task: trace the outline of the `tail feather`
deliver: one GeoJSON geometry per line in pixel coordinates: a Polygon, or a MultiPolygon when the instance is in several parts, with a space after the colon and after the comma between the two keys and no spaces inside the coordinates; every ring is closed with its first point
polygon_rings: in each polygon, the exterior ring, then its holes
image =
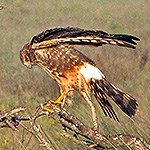
{"type": "Polygon", "coordinates": [[[114,119],[114,120],[118,120],[117,116],[113,109],[113,108],[109,102],[108,103],[107,96],[108,96],[119,106],[121,110],[129,116],[131,117],[135,115],[138,105],[135,99],[131,96],[123,92],[119,89],[115,87],[104,78],[100,80],[91,79],[90,86],[91,89],[98,102],[102,108],[105,115],[110,117],[114,119]]]}
{"type": "Polygon", "coordinates": [[[136,99],[129,95],[123,92],[119,89],[114,86],[105,79],[104,79],[102,80],[101,81],[102,85],[105,87],[105,91],[108,96],[111,97],[114,102],[120,107],[122,111],[126,113],[127,115],[131,117],[135,115],[138,105],[136,99]]]}
{"type": "Polygon", "coordinates": [[[31,40],[32,49],[40,49],[46,47],[56,46],[57,44],[66,43],[72,45],[86,45],[101,46],[105,44],[115,45],[120,46],[131,48],[133,48],[134,49],[136,44],[138,44],[134,41],[139,41],[140,39],[134,36],[123,34],[109,34],[103,31],[99,30],[86,30],[78,28],[68,27],[66,28],[59,28],[49,29],[39,34],[34,36],[31,40]]]}
{"type": "Polygon", "coordinates": [[[109,118],[113,118],[115,120],[119,121],[119,120],[115,112],[114,111],[112,106],[107,99],[107,97],[103,90],[99,85],[97,82],[100,80],[91,79],[90,86],[91,89],[98,102],[102,109],[105,115],[111,117],[109,118]]]}

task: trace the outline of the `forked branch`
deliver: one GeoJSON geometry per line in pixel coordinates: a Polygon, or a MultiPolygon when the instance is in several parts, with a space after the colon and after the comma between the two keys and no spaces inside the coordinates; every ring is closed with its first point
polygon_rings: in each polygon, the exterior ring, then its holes
{"type": "Polygon", "coordinates": [[[51,142],[52,141],[49,141],[46,135],[41,126],[36,123],[36,119],[40,117],[44,117],[46,115],[53,118],[54,119],[60,123],[64,130],[64,135],[74,141],[79,143],[84,143],[88,148],[99,149],[118,149],[118,147],[125,147],[129,149],[137,149],[148,150],[150,147],[143,139],[139,138],[130,135],[118,134],[120,135],[111,136],[105,137],[107,136],[102,135],[97,131],[95,131],[92,129],[86,126],[83,122],[63,108],[63,109],[59,106],[57,106],[53,104],[51,104],[52,109],[55,111],[52,115],[47,113],[46,111],[42,111],[41,107],[39,105],[30,117],[20,117],[17,115],[20,111],[24,111],[26,109],[24,108],[19,108],[3,113],[0,114],[0,127],[8,127],[14,129],[12,130],[17,130],[18,126],[22,127],[30,133],[37,139],[40,146],[43,146],[50,150],[51,150],[55,149],[51,142]],[[31,122],[30,123],[30,127],[25,126],[25,121],[31,122]]]}

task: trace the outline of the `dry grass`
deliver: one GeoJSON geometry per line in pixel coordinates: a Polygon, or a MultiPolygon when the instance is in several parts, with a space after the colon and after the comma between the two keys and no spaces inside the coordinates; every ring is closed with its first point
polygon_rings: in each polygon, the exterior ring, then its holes
{"type": "MultiPolygon", "coordinates": [[[[141,38],[141,41],[137,47],[137,50],[132,50],[124,48],[110,46],[106,46],[98,48],[80,47],[78,48],[85,53],[96,62],[98,66],[110,81],[116,85],[121,89],[129,93],[138,99],[139,105],[139,111],[133,121],[128,118],[116,107],[120,119],[120,123],[114,122],[104,117],[102,111],[98,108],[100,128],[101,133],[108,135],[119,133],[128,133],[139,136],[147,140],[149,140],[148,134],[150,133],[149,128],[150,120],[149,122],[150,106],[149,102],[150,98],[150,63],[149,59],[150,53],[150,42],[149,38],[150,34],[150,23],[149,14],[150,3],[146,0],[129,1],[124,0],[120,1],[114,0],[103,1],[95,0],[92,1],[88,0],[78,1],[80,0],[63,0],[59,2],[54,0],[37,1],[19,0],[12,1],[6,0],[2,0],[2,4],[7,6],[7,9],[1,10],[0,13],[0,33],[1,37],[0,44],[0,58],[1,70],[0,77],[1,81],[0,86],[0,110],[5,110],[19,106],[25,106],[28,108],[27,113],[28,115],[39,103],[44,103],[46,99],[57,97],[59,93],[58,88],[55,82],[47,76],[44,71],[39,68],[35,67],[31,70],[28,69],[22,65],[19,59],[19,51],[24,44],[29,41],[33,35],[47,28],[72,26],[76,26],[91,29],[102,29],[111,33],[130,33],[141,38]],[[141,61],[146,58],[147,58],[145,63],[140,68],[141,61]]],[[[61,128],[52,120],[38,120],[50,137],[52,137],[60,149],[63,142],[64,150],[68,148],[73,149],[85,148],[82,145],[78,146],[65,138],[61,137],[61,128]]],[[[84,101],[79,101],[80,97],[77,93],[73,102],[73,106],[67,108],[87,123],[89,123],[91,119],[90,112],[84,101]]],[[[2,130],[0,133],[0,149],[20,149],[17,142],[16,137],[20,140],[18,133],[13,133],[10,131],[2,130]]],[[[37,149],[36,141],[32,140],[28,149],[37,149]]]]}

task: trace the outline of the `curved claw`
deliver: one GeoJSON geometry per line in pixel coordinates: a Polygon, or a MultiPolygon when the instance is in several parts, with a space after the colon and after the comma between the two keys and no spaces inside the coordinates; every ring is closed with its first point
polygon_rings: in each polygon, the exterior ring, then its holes
{"type": "Polygon", "coordinates": [[[52,114],[53,112],[54,114],[54,110],[52,109],[50,109],[46,107],[44,107],[43,110],[48,112],[52,114]]]}
{"type": "Polygon", "coordinates": [[[55,104],[62,105],[64,97],[66,93],[64,90],[59,97],[55,100],[50,100],[51,103],[55,104]]]}

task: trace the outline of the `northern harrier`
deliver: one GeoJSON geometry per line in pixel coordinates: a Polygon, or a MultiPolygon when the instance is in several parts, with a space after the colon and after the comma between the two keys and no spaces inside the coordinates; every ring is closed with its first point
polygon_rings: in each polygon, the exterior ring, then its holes
{"type": "Polygon", "coordinates": [[[107,80],[101,71],[97,68],[95,63],[72,46],[75,45],[86,45],[101,46],[107,44],[114,45],[131,48],[135,49],[136,42],[134,41],[139,41],[140,39],[136,37],[131,35],[121,34],[109,34],[105,32],[98,30],[86,30],[78,28],[69,27],[65,28],[59,28],[49,29],[33,37],[30,42],[24,45],[20,52],[20,58],[22,63],[29,68],[32,68],[32,66],[37,65],[43,68],[58,84],[60,86],[61,92],[60,97],[52,101],[57,104],[62,104],[64,98],[68,91],[73,88],[77,90],[84,98],[91,107],[94,126],[97,129],[96,113],[89,92],[92,91],[95,97],[102,109],[105,115],[115,120],[119,120],[111,105],[107,98],[109,97],[118,105],[120,109],[130,117],[135,115],[138,105],[136,99],[117,88],[107,80]]]}

